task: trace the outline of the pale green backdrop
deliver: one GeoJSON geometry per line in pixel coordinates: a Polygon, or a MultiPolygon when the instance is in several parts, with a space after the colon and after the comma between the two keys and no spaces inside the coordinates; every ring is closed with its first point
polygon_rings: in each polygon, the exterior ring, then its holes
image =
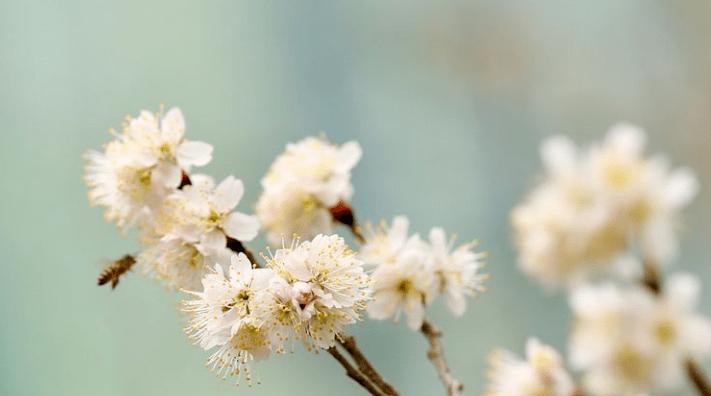
{"type": "MultiPolygon", "coordinates": [[[[544,292],[517,271],[507,221],[509,210],[532,184],[539,168],[536,145],[550,133],[571,133],[580,143],[601,137],[611,123],[625,119],[649,128],[652,149],[666,151],[675,161],[696,167],[704,186],[711,186],[711,46],[711,5],[704,1],[492,1],[470,2],[438,1],[198,1],[0,0],[0,355],[0,395],[362,395],[325,353],[317,356],[298,350],[294,355],[276,358],[256,368],[263,384],[250,388],[221,382],[202,366],[206,354],[190,344],[180,330],[185,320],[176,310],[177,297],[134,272],[115,292],[94,286],[103,261],[134,250],[137,245],[101,219],[101,210],[88,208],[82,180],[82,152],[109,140],[108,128],[119,127],[123,116],[164,104],[185,110],[190,138],[215,144],[215,160],[205,170],[220,178],[232,173],[246,181],[246,205],[253,205],[259,192],[258,180],[286,142],[323,131],[335,142],[357,139],[366,153],[354,174],[356,213],[364,220],[408,214],[419,232],[439,224],[467,239],[478,238],[489,253],[490,291],[472,303],[464,319],[454,320],[438,305],[429,312],[445,331],[450,364],[474,396],[482,388],[485,356],[496,344],[520,351],[529,333],[564,349],[569,316],[563,296],[544,292]]],[[[379,368],[407,395],[441,395],[439,382],[424,355],[425,345],[420,336],[388,322],[365,322],[352,329],[379,368]]],[[[705,188],[688,212],[682,255],[675,267],[696,272],[711,283],[709,240],[711,217],[710,188],[705,188]]],[[[711,315],[711,290],[706,290],[702,309],[711,315]]]]}

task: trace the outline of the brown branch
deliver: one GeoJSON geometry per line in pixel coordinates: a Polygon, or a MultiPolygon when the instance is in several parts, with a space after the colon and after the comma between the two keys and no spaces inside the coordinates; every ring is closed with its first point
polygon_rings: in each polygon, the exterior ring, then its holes
{"type": "Polygon", "coordinates": [[[662,289],[660,280],[660,276],[658,268],[654,260],[646,257],[643,261],[643,273],[644,271],[642,282],[652,293],[656,295],[660,294],[662,289]]]}
{"type": "Polygon", "coordinates": [[[385,394],[375,387],[361,372],[354,368],[352,364],[335,348],[337,347],[332,347],[326,350],[331,354],[346,371],[346,374],[352,379],[368,391],[371,395],[378,396],[385,396],[385,394]]]}
{"type": "MultiPolygon", "coordinates": [[[[708,379],[700,366],[693,359],[689,358],[685,361],[685,367],[688,378],[695,388],[700,396],[711,396],[711,383],[708,379]]],[[[646,258],[643,260],[644,272],[644,276],[641,282],[654,294],[659,296],[663,293],[661,278],[657,263],[652,258],[646,258]]]]}
{"type": "Polygon", "coordinates": [[[421,332],[429,342],[430,348],[427,353],[427,357],[435,367],[439,377],[444,386],[448,396],[461,396],[464,385],[456,379],[452,377],[444,356],[444,350],[441,341],[442,332],[425,319],[420,329],[421,332]]]}
{"type": "Polygon", "coordinates": [[[692,359],[687,359],[685,363],[686,372],[690,380],[693,384],[696,389],[701,396],[711,396],[711,384],[703,372],[700,366],[692,359]]]}
{"type": "Polygon", "coordinates": [[[373,366],[358,347],[354,337],[350,336],[344,336],[339,342],[342,347],[348,352],[355,362],[359,370],[364,374],[377,386],[383,391],[385,395],[392,396],[396,396],[400,394],[388,383],[382,377],[373,366]]]}
{"type": "Polygon", "coordinates": [[[110,282],[112,290],[117,286],[122,275],[123,275],[131,269],[136,262],[136,259],[131,255],[124,255],[124,256],[112,262],[102,271],[97,280],[97,284],[101,286],[110,282]]]}

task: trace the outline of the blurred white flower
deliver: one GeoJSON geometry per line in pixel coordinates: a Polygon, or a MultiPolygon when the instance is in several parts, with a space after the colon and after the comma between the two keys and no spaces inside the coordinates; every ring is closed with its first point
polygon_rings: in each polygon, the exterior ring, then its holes
{"type": "Polygon", "coordinates": [[[529,338],[526,345],[526,356],[525,361],[507,350],[498,350],[492,353],[489,360],[490,368],[488,375],[489,383],[484,393],[485,396],[576,396],[576,389],[570,376],[565,369],[561,358],[557,351],[550,347],[541,343],[536,338],[529,338]]]}
{"type": "Polygon", "coordinates": [[[391,227],[385,222],[381,222],[378,227],[366,226],[366,239],[359,252],[360,257],[368,264],[375,264],[392,263],[396,262],[398,257],[403,251],[413,249],[423,250],[425,247],[418,234],[408,235],[409,221],[405,216],[397,216],[393,219],[391,227]]]}
{"type": "Polygon", "coordinates": [[[681,383],[684,361],[689,358],[703,358],[711,354],[711,320],[694,312],[699,289],[698,280],[688,275],[673,275],[667,282],[662,296],[653,295],[649,290],[638,285],[623,287],[609,283],[595,286],[583,286],[571,295],[571,307],[575,318],[571,340],[571,364],[576,368],[584,371],[583,384],[594,395],[635,395],[643,392],[672,389],[681,383]]]}
{"type": "Polygon", "coordinates": [[[483,266],[484,253],[476,253],[472,250],[477,243],[467,243],[453,249],[454,237],[448,241],[444,230],[440,228],[432,228],[429,237],[430,250],[429,255],[430,264],[437,279],[438,287],[438,293],[444,296],[448,307],[453,314],[457,316],[463,315],[466,309],[466,297],[472,297],[485,290],[484,283],[489,277],[478,272],[483,266]]]}
{"type": "Polygon", "coordinates": [[[234,253],[225,247],[204,252],[198,249],[195,244],[176,239],[160,240],[147,247],[137,258],[137,264],[145,274],[154,276],[158,279],[165,281],[167,287],[174,289],[195,290],[200,290],[202,277],[209,273],[215,264],[224,264],[229,262],[229,257],[234,253]]]}
{"type": "Polygon", "coordinates": [[[426,261],[427,256],[416,250],[411,250],[399,255],[395,263],[385,263],[378,266],[372,274],[373,282],[373,300],[368,307],[368,313],[371,318],[379,320],[391,318],[398,320],[401,312],[406,313],[408,326],[413,330],[418,330],[423,323],[425,311],[425,305],[430,303],[436,295],[437,289],[434,273],[426,261]]]}
{"type": "Polygon", "coordinates": [[[349,201],[353,191],[351,183],[351,170],[361,158],[361,147],[355,142],[349,142],[339,146],[334,145],[321,138],[309,137],[295,143],[290,143],[284,152],[274,162],[261,182],[264,191],[257,202],[256,212],[268,234],[268,240],[275,245],[279,245],[283,238],[291,238],[296,235],[309,240],[319,233],[329,233],[333,227],[333,219],[329,209],[336,207],[339,203],[349,201]]]}
{"type": "Polygon", "coordinates": [[[402,312],[406,313],[408,326],[414,330],[419,329],[424,319],[425,306],[429,304],[439,295],[443,295],[450,310],[457,316],[462,315],[466,308],[466,297],[471,297],[484,290],[483,284],[487,277],[479,273],[482,263],[483,254],[473,252],[474,243],[465,244],[453,250],[453,239],[448,241],[444,231],[440,228],[433,228],[430,232],[429,243],[422,241],[418,234],[408,235],[409,220],[402,215],[394,218],[390,227],[383,221],[375,231],[371,226],[359,255],[366,263],[376,267],[372,274],[374,294],[374,301],[368,306],[368,314],[375,319],[384,319],[393,318],[397,321],[402,312]]]}
{"type": "Polygon", "coordinates": [[[162,120],[145,110],[136,118],[130,118],[125,125],[123,133],[117,135],[115,140],[107,144],[102,152],[91,150],[85,156],[87,162],[84,180],[89,188],[89,199],[91,204],[105,207],[107,220],[116,222],[121,229],[129,227],[145,219],[162,199],[180,185],[183,171],[188,171],[192,165],[201,166],[207,164],[211,159],[212,147],[202,142],[192,142],[184,139],[185,127],[182,114],[179,109],[171,109],[162,120]]]}
{"type": "Polygon", "coordinates": [[[554,137],[544,143],[541,152],[547,175],[525,201],[512,212],[512,223],[516,242],[520,252],[520,263],[523,270],[547,285],[576,284],[595,274],[618,271],[614,264],[633,246],[639,244],[643,254],[658,261],[668,259],[674,254],[676,246],[676,233],[679,212],[695,196],[697,184],[692,172],[685,169],[671,171],[665,161],[659,157],[647,158],[643,156],[644,134],[640,129],[627,125],[619,125],[612,128],[603,144],[579,153],[571,141],[563,137],[554,137]]]}

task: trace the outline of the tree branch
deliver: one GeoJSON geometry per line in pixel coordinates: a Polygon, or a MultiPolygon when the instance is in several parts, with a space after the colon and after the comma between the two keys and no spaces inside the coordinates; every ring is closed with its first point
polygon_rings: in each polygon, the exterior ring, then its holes
{"type": "Polygon", "coordinates": [[[377,371],[364,355],[357,345],[354,337],[350,336],[343,336],[342,340],[339,340],[340,345],[348,352],[355,362],[359,370],[364,374],[377,386],[383,391],[385,395],[392,396],[399,396],[398,392],[388,383],[383,378],[377,371]]]}
{"type": "Polygon", "coordinates": [[[702,396],[711,396],[711,385],[702,370],[700,366],[695,361],[691,359],[687,359],[685,366],[687,374],[690,380],[698,392],[702,396]]]}
{"type": "Polygon", "coordinates": [[[332,347],[326,350],[331,354],[346,371],[346,374],[352,379],[368,391],[371,395],[378,396],[385,396],[385,394],[375,387],[361,372],[354,368],[352,364],[335,348],[337,347],[332,347]]]}
{"type": "Polygon", "coordinates": [[[427,357],[435,367],[439,377],[444,386],[448,396],[461,396],[464,385],[452,376],[448,367],[445,359],[443,346],[441,342],[442,332],[432,324],[425,320],[420,329],[421,332],[429,342],[430,348],[427,353],[427,357]]]}

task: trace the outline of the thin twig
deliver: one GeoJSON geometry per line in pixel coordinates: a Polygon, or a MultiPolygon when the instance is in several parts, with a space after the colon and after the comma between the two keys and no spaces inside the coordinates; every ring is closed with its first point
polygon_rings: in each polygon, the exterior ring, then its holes
{"type": "Polygon", "coordinates": [[[430,348],[427,353],[428,358],[436,368],[438,375],[444,386],[448,396],[461,396],[463,389],[463,384],[452,376],[448,367],[445,359],[443,346],[441,342],[442,333],[432,324],[425,320],[420,329],[421,332],[429,342],[430,348]]]}
{"type": "Polygon", "coordinates": [[[378,396],[386,396],[378,389],[359,371],[335,348],[337,347],[332,347],[327,349],[328,353],[336,359],[346,371],[346,374],[352,379],[368,391],[371,395],[378,396]]]}
{"type": "Polygon", "coordinates": [[[689,378],[695,387],[698,392],[700,396],[711,396],[711,384],[703,372],[700,366],[693,359],[688,359],[685,363],[686,372],[689,378]]]}
{"type": "MultiPolygon", "coordinates": [[[[700,396],[711,396],[711,383],[708,379],[700,366],[693,359],[689,358],[684,362],[688,379],[693,385],[700,396]]],[[[663,292],[660,272],[657,264],[652,258],[646,258],[643,260],[644,272],[644,277],[642,282],[653,294],[660,296],[663,292]]]]}
{"type": "Polygon", "coordinates": [[[344,336],[339,342],[341,345],[351,356],[361,372],[365,375],[377,386],[383,391],[385,395],[394,396],[399,396],[398,392],[388,383],[383,378],[364,355],[357,345],[354,337],[350,336],[344,336]]]}

